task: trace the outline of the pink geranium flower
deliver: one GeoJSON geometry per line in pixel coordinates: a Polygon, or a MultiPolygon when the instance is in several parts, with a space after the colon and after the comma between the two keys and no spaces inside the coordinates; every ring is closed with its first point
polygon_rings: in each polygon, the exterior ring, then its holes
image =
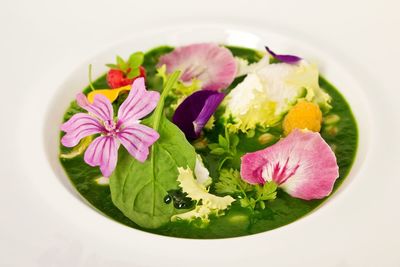
{"type": "Polygon", "coordinates": [[[113,108],[109,100],[104,96],[99,94],[94,97],[93,103],[89,103],[85,95],[81,93],[77,95],[77,104],[89,113],[77,113],[61,126],[61,130],[67,133],[62,137],[61,142],[65,147],[73,147],[77,145],[81,139],[89,135],[100,134],[89,146],[84,155],[84,161],[91,166],[99,166],[102,173],[105,177],[109,177],[112,173],[116,166],[118,157],[117,153],[121,143],[126,148],[129,153],[139,161],[144,162],[149,154],[149,147],[159,138],[159,134],[150,127],[140,124],[140,119],[144,117],[154,110],[159,100],[159,92],[147,91],[145,87],[144,78],[139,78],[134,81],[128,97],[121,105],[119,109],[117,118],[114,118],[114,113],[113,108]]]}
{"type": "Polygon", "coordinates": [[[244,180],[252,184],[263,184],[267,181],[273,181],[280,187],[293,197],[309,200],[314,199],[320,199],[329,195],[332,191],[336,179],[339,177],[338,168],[335,155],[329,146],[318,133],[308,131],[296,130],[285,138],[273,145],[262,150],[246,154],[242,157],[241,170],[241,175],[244,180]]]}

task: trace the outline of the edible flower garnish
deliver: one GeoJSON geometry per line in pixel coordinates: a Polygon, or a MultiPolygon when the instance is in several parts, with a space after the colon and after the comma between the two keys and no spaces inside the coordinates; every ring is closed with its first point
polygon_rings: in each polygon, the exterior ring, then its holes
{"type": "Polygon", "coordinates": [[[328,144],[322,138],[319,133],[309,132],[311,131],[294,130],[291,134],[274,145],[262,150],[246,154],[242,157],[241,170],[241,175],[244,180],[252,184],[261,184],[272,181],[274,182],[291,196],[307,200],[324,198],[331,193],[335,182],[339,175],[338,168],[335,155],[328,144]]]}
{"type": "Polygon", "coordinates": [[[103,95],[104,96],[112,103],[117,99],[120,93],[124,91],[128,91],[131,89],[131,85],[127,85],[119,88],[111,89],[97,89],[92,91],[88,93],[87,97],[89,102],[92,103],[94,102],[94,97],[99,94],[103,95]]]}
{"type": "Polygon", "coordinates": [[[268,48],[270,47],[265,46],[265,48],[270,55],[274,58],[281,62],[289,64],[295,64],[302,60],[302,58],[298,57],[299,56],[289,55],[277,54],[273,52],[273,51],[268,48]]]}
{"type": "Polygon", "coordinates": [[[131,85],[133,81],[128,85],[123,86],[118,88],[106,89],[95,89],[93,85],[92,76],[92,66],[90,63],[89,68],[88,75],[89,83],[89,87],[93,90],[87,94],[88,102],[93,103],[95,95],[96,95],[100,94],[104,96],[112,103],[117,99],[120,93],[124,91],[128,91],[131,89],[131,85]]]}
{"type": "Polygon", "coordinates": [[[115,168],[117,161],[117,152],[121,143],[131,155],[141,162],[145,161],[149,153],[149,147],[159,138],[159,134],[150,127],[140,124],[139,120],[149,114],[156,106],[160,96],[158,92],[151,91],[147,91],[145,87],[144,78],[139,78],[134,81],[131,90],[127,98],[121,105],[118,111],[118,118],[114,120],[114,113],[113,108],[109,100],[101,94],[95,95],[93,103],[89,102],[85,95],[81,93],[77,95],[77,102],[79,106],[88,111],[88,114],[84,113],[77,113],[61,126],[61,130],[67,133],[61,138],[61,143],[67,147],[73,147],[77,145],[82,138],[96,134],[101,134],[91,142],[84,155],[84,161],[91,166],[99,166],[103,176],[109,177],[115,168]]]}
{"type": "Polygon", "coordinates": [[[202,89],[209,90],[220,90],[224,89],[230,85],[234,79],[236,72],[236,62],[231,52],[227,48],[211,43],[201,43],[178,47],[173,51],[165,55],[161,56],[158,65],[160,67],[165,64],[167,69],[167,75],[179,69],[183,74],[180,78],[183,83],[191,84],[194,79],[199,80],[202,84],[202,89]]]}
{"type": "Polygon", "coordinates": [[[225,94],[210,90],[201,90],[194,93],[188,97],[179,105],[174,114],[172,119],[173,123],[177,125],[185,134],[188,139],[195,139],[200,136],[201,131],[210,119],[223,99],[225,94]]]}

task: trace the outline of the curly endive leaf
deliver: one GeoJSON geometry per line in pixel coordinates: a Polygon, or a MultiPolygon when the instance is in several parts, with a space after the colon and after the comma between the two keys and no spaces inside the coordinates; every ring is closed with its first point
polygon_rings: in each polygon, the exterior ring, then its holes
{"type": "Polygon", "coordinates": [[[230,206],[235,199],[230,196],[226,196],[222,197],[210,194],[205,186],[197,181],[194,176],[192,170],[189,168],[178,168],[179,173],[178,180],[182,189],[187,195],[190,198],[196,201],[201,204],[196,205],[195,209],[182,214],[174,215],[171,219],[172,221],[181,220],[192,220],[196,218],[201,218],[202,222],[208,223],[210,214],[215,214],[217,215],[230,206]]]}

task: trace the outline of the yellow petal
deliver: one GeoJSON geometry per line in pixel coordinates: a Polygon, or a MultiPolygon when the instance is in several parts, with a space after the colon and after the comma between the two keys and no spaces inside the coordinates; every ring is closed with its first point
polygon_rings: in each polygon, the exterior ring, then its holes
{"type": "Polygon", "coordinates": [[[95,95],[96,95],[100,94],[105,96],[106,98],[110,100],[111,103],[116,100],[120,93],[120,92],[124,91],[128,91],[131,89],[131,85],[126,85],[128,86],[125,86],[113,89],[102,89],[91,91],[87,96],[89,102],[92,103],[93,103],[95,95]]]}

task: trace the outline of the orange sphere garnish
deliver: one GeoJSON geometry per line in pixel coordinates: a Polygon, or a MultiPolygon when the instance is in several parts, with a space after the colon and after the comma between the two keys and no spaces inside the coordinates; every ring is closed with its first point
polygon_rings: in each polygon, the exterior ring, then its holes
{"type": "Polygon", "coordinates": [[[315,132],[319,132],[321,128],[322,118],[322,113],[318,105],[314,103],[305,101],[300,101],[291,109],[285,117],[283,122],[283,126],[284,134],[287,135],[295,129],[306,129],[315,132]]]}

